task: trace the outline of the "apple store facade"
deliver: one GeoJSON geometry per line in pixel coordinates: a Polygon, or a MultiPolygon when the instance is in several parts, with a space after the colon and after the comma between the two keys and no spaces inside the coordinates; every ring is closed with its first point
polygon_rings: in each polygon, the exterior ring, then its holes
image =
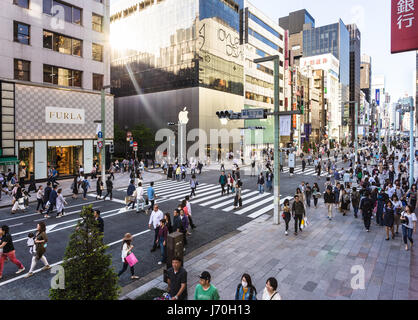
{"type": "MultiPolygon", "coordinates": [[[[119,87],[112,90],[115,97],[115,122],[122,129],[128,130],[139,124],[143,124],[155,131],[167,127],[169,122],[178,123],[179,113],[186,108],[188,115],[187,133],[192,129],[201,129],[207,138],[206,146],[208,153],[211,148],[219,149],[219,144],[208,144],[212,129],[219,130],[224,128],[215,113],[220,110],[232,110],[237,113],[244,108],[244,61],[242,25],[243,0],[164,0],[150,4],[136,1],[122,1],[111,6],[111,30],[112,54],[111,71],[112,83],[119,87]]],[[[228,124],[228,129],[244,127],[244,121],[235,121],[228,124]]],[[[232,151],[232,142],[230,150],[220,150],[226,152],[232,151]]],[[[199,136],[200,141],[206,137],[199,136]]]]}

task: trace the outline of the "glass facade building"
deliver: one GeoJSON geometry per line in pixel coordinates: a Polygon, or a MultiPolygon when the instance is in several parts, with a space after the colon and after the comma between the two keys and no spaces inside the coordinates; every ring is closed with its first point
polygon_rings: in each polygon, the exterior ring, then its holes
{"type": "MultiPolygon", "coordinates": [[[[349,100],[350,76],[350,35],[348,29],[341,19],[340,19],[338,23],[303,31],[303,56],[307,57],[329,53],[333,54],[339,61],[340,65],[339,80],[341,88],[341,103],[349,100]]],[[[349,114],[349,107],[344,108],[342,105],[342,124],[347,125],[349,114]]]]}
{"type": "Polygon", "coordinates": [[[126,15],[124,10],[114,13],[111,17],[111,26],[112,58],[111,69],[112,79],[118,88],[112,90],[116,97],[135,95],[195,87],[203,87],[240,95],[243,95],[243,67],[239,60],[243,58],[239,45],[240,13],[243,8],[243,0],[160,0],[142,8],[136,4],[129,8],[132,12],[126,15]],[[120,34],[128,36],[119,39],[120,34]],[[225,49],[220,53],[215,51],[225,49]]]}

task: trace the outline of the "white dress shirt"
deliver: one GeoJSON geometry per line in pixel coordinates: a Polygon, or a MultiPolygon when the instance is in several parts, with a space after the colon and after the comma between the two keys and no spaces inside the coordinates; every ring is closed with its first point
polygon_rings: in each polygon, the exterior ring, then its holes
{"type": "Polygon", "coordinates": [[[149,224],[149,225],[153,225],[154,229],[158,228],[160,224],[160,219],[161,221],[164,217],[164,215],[162,211],[160,210],[157,211],[153,210],[150,217],[149,224]]]}

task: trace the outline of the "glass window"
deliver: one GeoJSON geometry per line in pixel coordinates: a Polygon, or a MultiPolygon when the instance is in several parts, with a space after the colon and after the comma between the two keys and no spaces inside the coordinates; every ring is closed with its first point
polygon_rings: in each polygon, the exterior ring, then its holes
{"type": "Polygon", "coordinates": [[[283,40],[283,36],[278,32],[264,22],[260,19],[254,15],[250,12],[249,13],[249,18],[258,24],[262,27],[267,30],[275,36],[281,40],[283,40]]]}
{"type": "Polygon", "coordinates": [[[19,150],[19,156],[18,158],[20,162],[20,167],[25,169],[26,172],[25,181],[29,181],[34,173],[34,148],[32,147],[26,147],[24,148],[20,147],[19,150]]]}
{"type": "Polygon", "coordinates": [[[60,35],[54,34],[54,46],[53,50],[61,53],[70,54],[72,53],[71,45],[71,38],[66,37],[62,35],[60,35]]]}
{"type": "Polygon", "coordinates": [[[57,73],[57,71],[55,67],[48,65],[44,65],[43,68],[44,77],[44,81],[45,83],[58,84],[57,77],[56,71],[57,73]]]}
{"type": "Polygon", "coordinates": [[[30,26],[26,24],[18,22],[14,22],[14,41],[20,43],[29,45],[30,43],[30,26]]]}
{"type": "Polygon", "coordinates": [[[54,0],[54,5],[59,6],[61,6],[64,11],[64,18],[66,22],[72,22],[72,7],[69,5],[55,1],[54,0]]]}
{"type": "Polygon", "coordinates": [[[75,87],[82,87],[82,71],[72,70],[72,86],[75,87]]]}
{"type": "Polygon", "coordinates": [[[30,81],[30,61],[21,60],[17,59],[14,59],[14,79],[19,80],[26,81],[30,81]]]}
{"type": "Polygon", "coordinates": [[[74,7],[73,8],[73,13],[72,22],[75,24],[81,25],[82,23],[82,18],[81,9],[74,7]]]}
{"type": "Polygon", "coordinates": [[[53,47],[53,33],[48,31],[44,31],[43,34],[43,47],[48,49],[52,49],[53,47]]]}
{"type": "Polygon", "coordinates": [[[249,30],[249,35],[250,35],[263,42],[271,47],[276,50],[280,49],[279,48],[279,46],[266,38],[252,29],[250,27],[249,30]]]}
{"type": "Polygon", "coordinates": [[[63,86],[71,86],[72,84],[72,79],[71,70],[63,68],[58,68],[58,85],[63,86]]]}
{"type": "Polygon", "coordinates": [[[29,9],[29,0],[13,0],[13,2],[14,4],[19,6],[23,8],[29,9]]]}
{"type": "Polygon", "coordinates": [[[92,15],[92,29],[98,32],[102,32],[102,29],[103,17],[94,13],[92,15]]]}
{"type": "Polygon", "coordinates": [[[51,14],[52,2],[52,0],[43,0],[43,13],[50,14],[51,14]]]}
{"type": "Polygon", "coordinates": [[[93,74],[93,90],[98,90],[98,91],[102,89],[103,85],[103,75],[97,74],[93,74]]]}
{"type": "Polygon", "coordinates": [[[101,62],[103,62],[103,46],[102,46],[98,44],[93,43],[92,46],[92,56],[93,60],[101,62]]]}
{"type": "Polygon", "coordinates": [[[72,54],[78,56],[82,57],[82,41],[77,39],[72,39],[72,54]]]}

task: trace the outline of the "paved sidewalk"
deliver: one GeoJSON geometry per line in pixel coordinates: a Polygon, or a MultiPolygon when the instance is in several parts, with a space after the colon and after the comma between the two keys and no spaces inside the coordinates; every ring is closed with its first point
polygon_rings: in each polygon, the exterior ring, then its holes
{"type": "MultiPolygon", "coordinates": [[[[116,173],[115,176],[115,180],[113,181],[114,189],[128,187],[130,180],[129,173],[116,173]]],[[[72,195],[71,184],[73,183],[73,179],[66,179],[64,180],[56,180],[60,184],[59,187],[63,189],[63,195],[68,196],[72,195]]],[[[157,173],[143,172],[142,177],[143,175],[144,183],[146,183],[153,181],[158,181],[165,178],[161,175],[157,173]]],[[[0,208],[11,207],[12,197],[9,195],[2,194],[0,202],[0,208]]],[[[88,179],[92,188],[89,189],[89,193],[96,193],[96,185],[97,179],[92,180],[90,177],[88,179]]],[[[31,195],[30,202],[36,202],[36,193],[32,192],[29,194],[31,195]]],[[[36,185],[37,189],[40,185],[46,186],[46,182],[42,183],[37,183],[36,185]]],[[[79,196],[82,195],[82,191],[80,187],[79,196]]],[[[25,184],[25,187],[28,188],[30,184],[25,184]]]]}
{"type": "MultiPolygon", "coordinates": [[[[320,208],[308,210],[310,226],[297,236],[293,236],[294,220],[290,222],[291,232],[287,238],[284,234],[284,224],[273,226],[271,215],[265,215],[239,228],[240,232],[196,255],[192,253],[185,256],[185,267],[188,273],[188,295],[191,301],[201,272],[207,270],[212,274],[212,282],[218,289],[222,300],[234,299],[235,291],[243,273],[250,273],[260,299],[266,282],[269,277],[276,277],[279,284],[278,290],[283,300],[365,300],[386,299],[390,300],[417,299],[418,289],[417,255],[411,256],[411,252],[405,252],[400,234],[395,240],[385,241],[385,231],[383,227],[377,227],[373,219],[370,233],[365,232],[362,219],[355,219],[351,213],[347,218],[338,212],[332,222],[328,222],[326,210],[321,200],[320,208]],[[351,274],[352,266],[362,266],[365,271],[365,290],[355,290],[351,289],[351,281],[355,274],[351,274]]],[[[149,282],[132,291],[132,286],[124,288],[121,299],[134,298],[154,287],[166,289],[160,269],[160,275],[154,273],[155,278],[148,278],[149,282]]]]}

